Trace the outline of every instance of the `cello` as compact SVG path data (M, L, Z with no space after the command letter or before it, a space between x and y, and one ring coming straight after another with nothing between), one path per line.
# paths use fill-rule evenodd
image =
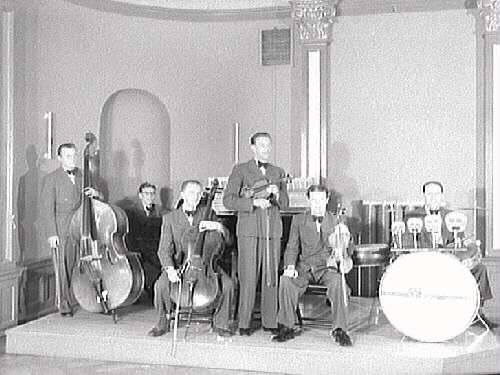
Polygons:
M128 251L124 241L124 237L128 231L128 221L125 212L118 207L89 197L84 194L85 188L91 186L91 165L92 161L91 150L97 140L92 133L87 133L85 137L87 144L84 150L83 164L82 203L71 219L70 230L73 238L77 244L79 256L73 270L71 283L74 296L81 307L87 311L95 313L111 313L116 324L116 308L129 305L138 299L143 290L144 284L144 272L140 263L139 255Z
M187 327L189 327L190 319L193 311L205 311L211 308L216 302L221 295L218 275L215 269L215 258L223 252L224 245L224 241L220 233L209 231L200 232L198 226L194 226L187 229L183 234L181 240L181 245L185 254L179 273L181 280L178 285L172 286L170 293L170 298L176 305L177 309L176 316L179 308L189 308L188 322ZM218 185L218 180L214 179L213 183L207 197L206 209L203 215L202 221L211 220L213 215L212 204Z

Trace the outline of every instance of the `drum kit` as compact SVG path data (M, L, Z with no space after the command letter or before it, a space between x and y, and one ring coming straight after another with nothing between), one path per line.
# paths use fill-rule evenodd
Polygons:
M454 235L454 247L440 248L442 219L439 215L428 215L424 218L408 218L406 224L402 221L393 221L390 227L392 242L391 248L384 243L358 245L353 257L355 267L382 267L383 272L378 289L380 305L390 323L404 335L423 342L443 342L454 338L464 332L478 316L480 297L477 282L470 271L480 260L480 253L476 252L472 255L462 256L467 250L459 235L465 228L466 216L454 210L444 219L448 229ZM418 248L417 237L424 227L432 237L432 248ZM407 231L405 238L412 240L403 244L403 234Z

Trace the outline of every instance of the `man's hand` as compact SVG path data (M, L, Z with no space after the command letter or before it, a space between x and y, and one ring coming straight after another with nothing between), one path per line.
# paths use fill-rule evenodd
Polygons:
M286 269L284 271L283 275L287 277L293 278L297 278L298 277L298 273L296 270L294 265L288 265Z
M253 200L253 206L263 209L267 209L267 208L271 207L271 203L268 200L260 198L257 198Z
M277 185L271 184L266 188L266 192L270 194L273 194L276 199L280 198L279 197L279 187L278 189Z
M86 187L84 190L84 194L89 197L92 198L94 198L101 199L101 194L95 189L91 187Z
M219 233L223 233L224 229L221 223L214 221L201 221L199 225L199 231L201 232L209 230L209 231L212 230L218 231Z
M59 237L56 235L48 238L48 241L50 248L57 248L59 245Z
M167 276L170 282L175 283L180 281L179 275L178 274L174 267L170 266L165 268L167 269L166 270Z

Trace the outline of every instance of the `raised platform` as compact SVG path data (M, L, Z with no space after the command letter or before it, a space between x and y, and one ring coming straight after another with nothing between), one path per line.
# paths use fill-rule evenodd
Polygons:
M293 374L327 374L338 373L361 374L447 374L499 373L500 368L498 336L480 326L472 326L456 338L444 343L421 343L402 336L387 321L382 312L378 312L376 299L353 297L350 305L351 330L354 346L348 348L340 347L329 337L329 329L305 324L301 335L287 343L273 343L268 333L259 330L249 337L234 336L228 339L217 338L206 323L193 323L184 341L184 328L180 327L175 358L171 355L172 333L158 338L147 337L146 333L155 322L155 314L152 308L140 304L120 310L119 322L115 325L109 316L78 311L73 318L64 318L56 313L8 330L6 352L12 354L23 354L39 356L81 358L99 360L155 364ZM323 304L316 314L327 314L328 308Z

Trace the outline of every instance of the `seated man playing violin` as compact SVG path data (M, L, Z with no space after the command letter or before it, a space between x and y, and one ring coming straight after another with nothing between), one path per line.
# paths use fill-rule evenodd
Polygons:
M320 185L311 185L306 192L310 203L310 209L305 213L294 216L292 221L287 245L284 256L285 270L280 280L279 291L279 309L278 316L279 332L272 340L278 342L282 342L295 338L294 328L297 308L299 298L305 291L310 281L327 286L327 296L331 304L332 337L340 346L351 346L352 342L347 332L347 309L349 291L344 274L350 271L353 265L351 256L354 249L347 226L339 222L337 217L326 209L329 197L327 187Z
M200 207L199 203L202 195L202 184L196 180L185 180L181 186L182 205L177 209L164 215L162 219L162 224L158 255L162 268L162 272L154 286L154 303L158 316L158 323L147 333L154 337L163 335L170 330L170 323L172 303L171 296L171 288L177 288L177 283L181 281L182 275L178 271L185 266L188 259L188 254L192 250L190 242L186 243L186 233L197 227L200 233L206 231L216 231L221 235L226 244L231 244L231 237L229 231L219 222L206 220L202 220L206 215L206 210L210 210L210 207ZM221 286L221 297L217 298L214 316L214 323L216 331L219 336L228 336L232 335L229 325L229 321L234 291L233 280L219 267L217 271Z
M492 295L487 270L484 264L481 263L481 257L480 250L476 241L471 238L466 238L464 232L464 228L457 229L456 234L449 230L447 223L453 225L449 220L460 220L461 214L457 212L453 212L443 207L443 197L444 189L442 184L437 181L429 181L423 184L422 189L424 196L424 206L406 214L406 220L408 229L402 237L402 248L450 248L450 252L454 253L470 271L476 279L480 293L480 306L479 315L490 328L496 328L498 324L490 321L484 315L482 308L485 301L491 299ZM421 220L417 228L412 228L412 221L418 224L414 219ZM452 251L454 247L465 248L465 251ZM434 222L435 231L432 227Z

